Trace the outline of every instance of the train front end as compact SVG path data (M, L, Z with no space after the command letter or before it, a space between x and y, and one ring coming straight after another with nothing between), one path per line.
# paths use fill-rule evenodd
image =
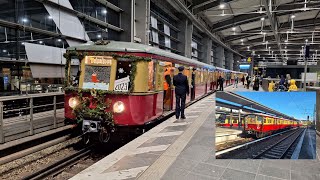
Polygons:
M111 135L115 132L120 132L125 131L126 135L128 131L134 132L142 130L141 127L161 115L163 111L162 104L163 97L161 91L148 91L148 79L149 74L148 69L153 68L154 62L149 58L138 56L118 54L108 52L94 51L69 50L65 55L66 60L65 116L66 123L80 125L87 143L92 139L105 143L109 141Z

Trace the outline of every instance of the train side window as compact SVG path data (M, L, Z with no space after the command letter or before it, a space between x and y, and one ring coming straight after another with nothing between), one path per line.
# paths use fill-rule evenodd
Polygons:
M69 73L70 77L69 76L70 80L70 84L75 87L78 87L79 85L79 80L81 71L80 68L80 61L77 57L73 57L71 58L70 67L70 75Z
M163 68L164 62L161 62L159 60L156 66L156 90L161 91L159 90L163 90L163 80L164 66Z
M257 116L257 120L258 122L262 122L263 121L263 117L259 116Z
M154 61L150 61L148 65L148 75L149 73L148 82L148 91L152 91L155 90L155 78L156 68L155 63Z

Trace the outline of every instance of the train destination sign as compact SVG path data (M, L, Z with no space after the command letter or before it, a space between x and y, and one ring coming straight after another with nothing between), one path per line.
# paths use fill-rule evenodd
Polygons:
M87 56L85 60L85 64L96 65L100 65L111 66L112 64L112 58L113 60L112 56Z

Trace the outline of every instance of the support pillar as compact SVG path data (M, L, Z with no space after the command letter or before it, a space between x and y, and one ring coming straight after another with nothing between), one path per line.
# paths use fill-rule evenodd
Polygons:
M206 36L203 40L203 61L204 63L211 64L211 54L212 44L212 40L208 37Z
M143 44L148 45L149 43L150 24L150 0L136 0L135 3L135 21L134 30L135 28L134 35L135 41L139 41Z
M134 3L135 5L135 0L129 0L127 1L119 1L119 7L124 10L123 11L121 14L121 18L120 27L126 31L123 31L120 36L120 41L130 42L134 42L134 30L135 8Z
M232 70L233 70L233 65L234 61L233 54L232 52L227 51L226 56L226 65L227 69Z
M236 71L240 71L239 63L240 64L239 62L241 61L241 57L239 55L235 55L234 53L234 57L233 70Z
M219 67L220 67L224 68L225 66L224 67L225 59L224 48L220 46L217 46L216 49L216 56L215 60L216 60L215 64Z
M192 45L191 47L192 41L193 25L191 21L188 20L186 24L185 39L185 52L184 50L185 54L184 55L189 58L193 57L192 56Z

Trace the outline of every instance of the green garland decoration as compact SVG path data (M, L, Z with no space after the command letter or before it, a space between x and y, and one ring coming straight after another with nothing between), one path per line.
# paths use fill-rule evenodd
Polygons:
M76 114L76 118L78 123L82 122L84 119L99 120L104 124L101 125L106 126L112 128L114 127L114 123L113 114L111 111L107 112L106 109L109 109L111 105L111 101L112 100L108 99L106 101L105 96L97 93L93 94L91 91L91 96L92 98L87 97L83 97L83 93L78 93L78 95L79 105L77 106L73 109L73 113ZM94 105L96 107L91 109L90 104Z

